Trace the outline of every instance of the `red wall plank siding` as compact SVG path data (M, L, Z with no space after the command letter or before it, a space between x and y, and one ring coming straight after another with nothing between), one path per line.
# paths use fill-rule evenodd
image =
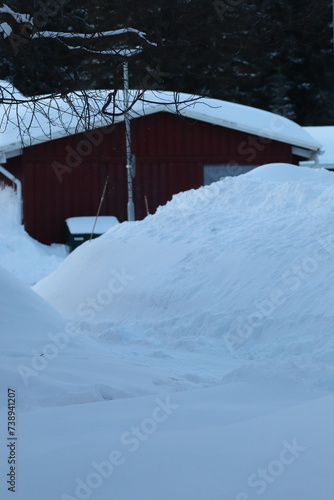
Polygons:
M64 221L68 217L96 214L105 182L109 175L105 200L102 206L101 215L115 215L121 222L127 219L127 179L125 149L125 129L123 123L96 131L93 136L85 133L59 139L25 149L21 158L9 160L8 167L22 179L26 230L35 238L45 243L62 242ZM178 116L165 112L131 120L132 144L137 162L137 172L134 181L134 197L137 220L146 217L145 195L148 202L150 213L154 213L158 206L167 202L175 194L181 191L201 186L203 182L203 165L227 164L256 165L272 162L296 163L289 145L273 141L264 142L245 133ZM58 162L58 174L54 162ZM93 144L89 137L94 137Z

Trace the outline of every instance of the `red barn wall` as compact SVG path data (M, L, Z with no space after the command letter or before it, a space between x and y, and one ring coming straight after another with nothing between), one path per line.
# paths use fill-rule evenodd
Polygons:
M107 175L109 179L105 200L102 206L101 215L115 215L121 222L127 219L127 184L125 162L125 136L124 123L96 131L92 134L80 134L55 140L27 148L23 151L22 162L17 159L9 160L8 164L23 181L23 191L25 226L30 235L47 244L63 241L63 227L65 219L69 217L96 214ZM134 182L134 197L137 220L146 217L145 196L151 213L160 205L164 204L177 192L199 187L203 184L203 166L217 164L259 165L271 162L296 163L289 145L269 140L265 141L245 133L166 113L159 113L131 120L132 144L137 162L137 170Z

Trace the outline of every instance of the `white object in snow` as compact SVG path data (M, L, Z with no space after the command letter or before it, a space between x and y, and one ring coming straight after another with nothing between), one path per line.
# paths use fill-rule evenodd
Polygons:
M67 225L71 234L90 234L94 226L96 218L95 216L82 216L80 217L74 217L66 219ZM108 231L111 227L116 225L119 223L118 219L114 216L99 216L97 220L95 225L94 234L102 234Z

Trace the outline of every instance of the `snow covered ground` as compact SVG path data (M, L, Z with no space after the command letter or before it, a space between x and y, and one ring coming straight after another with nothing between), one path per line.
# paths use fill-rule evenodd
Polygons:
M326 500L333 497L334 433L333 429L334 349L332 304L334 300L333 236L334 178L331 172L280 164L261 167L239 177L224 180L198 190L180 194L144 221L117 225L102 237L80 246L58 268L30 289L4 270L0 271L1 305L1 395L0 433L1 465L0 498L13 498L5 479L10 467L7 457L14 453L17 461L11 475L18 500L71 500L76 499L109 500L253 500L259 498L267 500ZM16 389L17 442L7 438L7 388Z
M53 245L49 247L34 240L27 234L19 223L19 205L16 193L12 188L0 186L0 263L4 268L13 273L19 278L27 284L32 285L56 269L68 253L64 245Z

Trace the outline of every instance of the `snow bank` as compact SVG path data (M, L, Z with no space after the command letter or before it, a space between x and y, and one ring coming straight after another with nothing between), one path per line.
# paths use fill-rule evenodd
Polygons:
M19 395L21 409L72 405L126 398L141 395L165 393L172 389L168 374L161 370L135 368L115 359L99 345L86 336L82 325L67 321L42 298L0 266L0 342L1 346L0 363L0 376L3 387L14 387ZM5 404L3 391L0 395L0 409ZM183 388L190 388L192 384L184 380Z
M334 492L332 477L333 449L333 314L333 240L331 226L334 204L332 174L286 165L262 167L238 178L229 178L205 188L177 195L169 204L142 222L121 224L73 252L54 273L33 287L66 315L71 316L80 324L62 318L52 307L7 272L0 270L1 376L3 387L15 387L18 395L18 441L17 490L15 495L18 500L126 499L192 500L252 500L260 495L265 500L331 498ZM0 392L0 421L7 421L6 392ZM12 498L5 481L0 482L0 498ZM7 451L6 431L0 433L0 448ZM0 470L5 478L8 467L4 459ZM36 372L24 377L23 365Z
M56 392L63 392L64 386L54 373L50 373L45 377L39 377L42 366L46 361L42 359L43 349L50 341L49 335L55 334L64 330L65 320L49 304L0 266L0 315L1 321L0 337L1 345L1 360L0 371L3 387L14 387L19 391L22 401L33 399L37 396L41 398L46 394L52 395L52 387L56 386ZM27 391L23 389L29 382L34 382Z
M0 268L0 289L1 299L0 306L1 328L1 355L7 356L10 355L27 355L30 348L39 344L48 341L47 332L53 330L57 331L63 327L64 321L59 313L54 310L48 303L32 291L13 276L2 268ZM19 316L16 311L20 311Z
M332 227L334 208L334 177L330 172L280 164L259 167L243 176L226 179L210 186L177 195L172 201L141 222L121 224L93 242L85 244L72 253L55 272L37 284L34 289L65 315L81 317L91 323L92 331L104 341L151 346L164 353L167 349L193 351L214 348L246 359L257 359L260 363L252 372L252 376L262 376L264 372L283 374L287 369L291 376L334 388L334 341L332 334L334 319L331 308L334 298L334 238ZM247 376L248 368L244 366L235 378Z
M56 269L68 253L64 245L53 245L49 247L38 242L30 237L19 223L19 204L17 198L16 193L12 188L0 186L0 264L5 268L27 284L33 284Z

